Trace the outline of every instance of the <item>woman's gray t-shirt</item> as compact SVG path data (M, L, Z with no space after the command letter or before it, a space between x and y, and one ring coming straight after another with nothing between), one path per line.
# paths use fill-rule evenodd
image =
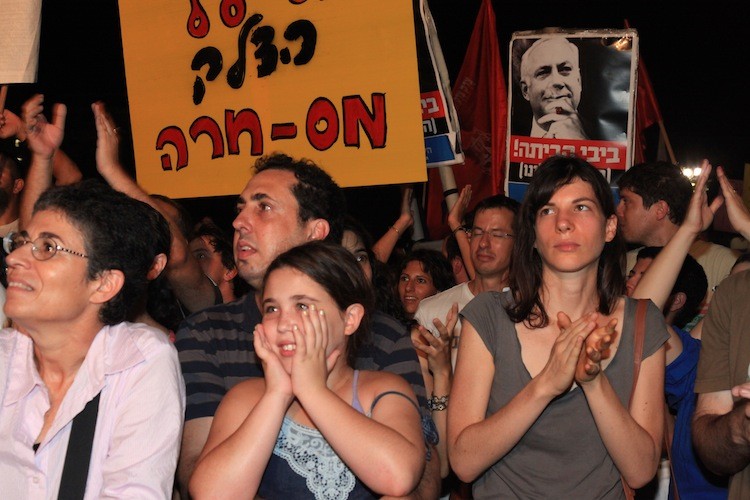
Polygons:
M473 483L473 498L598 498L615 499L624 498L620 474L605 448L582 390L577 387L552 401L512 450ZM486 292L478 295L461 311L461 316L472 325L493 357L495 370L486 416L492 415L505 405L532 380L522 360L521 349L514 324L508 317L504 307L511 299L510 292ZM626 298L621 340L612 360L604 372L622 404L627 406L631 391L634 369L634 321L637 301ZM662 313L651 301L647 310L643 360L655 352L669 339Z

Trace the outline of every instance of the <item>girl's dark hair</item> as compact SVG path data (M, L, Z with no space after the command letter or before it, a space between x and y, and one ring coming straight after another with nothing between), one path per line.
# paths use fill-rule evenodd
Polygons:
M513 322L526 322L531 328L541 328L549 324L549 318L540 295L542 285L542 261L535 247L537 214L559 188L579 179L590 184L605 218L615 215L615 206L610 186L599 171L583 159L571 156L554 155L540 164L527 189L519 214L514 223L515 242L510 273L510 286L516 302L506 308L509 316ZM608 315L613 311L618 299L624 292L625 244L621 234L618 230L611 242L606 242L599 258L597 275L598 311Z
M347 363L353 368L359 348L369 342L371 316L374 306L374 300L371 287L354 256L338 244L325 241L313 241L303 245L294 247L276 258L270 265L264 278L263 287L273 271L284 268L296 269L312 279L328 293L342 312L352 304L361 304L364 309L364 315L357 330L351 335L347 343L346 352Z

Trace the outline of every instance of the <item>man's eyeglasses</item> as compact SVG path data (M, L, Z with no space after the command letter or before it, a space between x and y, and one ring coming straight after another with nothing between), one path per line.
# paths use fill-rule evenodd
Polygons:
M31 241L25 232L12 232L3 238L3 248L8 255L26 244L31 243L32 256L39 261L45 261L53 257L59 251L65 252L83 258L88 258L88 256L82 253L67 249L57 244L53 239L43 236Z
M510 239L514 238L514 235L504 232L500 230L493 230L485 231L480 228L474 227L469 233L472 238L482 238L486 234L493 238L498 239Z

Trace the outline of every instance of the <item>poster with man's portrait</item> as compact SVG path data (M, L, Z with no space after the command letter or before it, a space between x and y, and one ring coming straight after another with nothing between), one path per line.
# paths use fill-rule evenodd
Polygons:
M611 30L553 30L514 32L510 42L509 97L506 194L520 200L538 165L551 154L570 154L584 158L599 169L613 186L631 162L638 50L638 38L635 29Z

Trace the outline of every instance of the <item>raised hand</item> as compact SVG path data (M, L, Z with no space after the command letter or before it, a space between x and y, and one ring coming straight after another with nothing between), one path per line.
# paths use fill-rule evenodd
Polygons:
M293 324L292 331L296 345L296 349L292 362L291 377L294 395L298 398L326 388L327 378L341 353L339 349L335 349L327 356L326 352L329 342L329 333L324 311L310 305L308 309L302 312L301 317L302 329Z
M704 159L701 165L701 172L696 182L693 194L691 198L683 225L691 229L696 235L709 227L717 211L723 202L723 198L719 197L715 198L710 205L707 203L706 186L712 167L708 160Z
M262 323L255 326L253 341L256 356L260 359L263 369L267 393L278 392L292 397L293 394L291 378L284 368L278 355L273 349L268 341Z
M717 176L726 205L727 215L733 227L747 239L750 239L750 212L744 203L741 195L734 190L727 177L722 167L717 167Z
M21 140L25 140L25 128L21 118L9 110L4 108L0 114L0 139L16 137Z
M36 94L22 105L22 119L26 130L28 147L34 154L51 159L62 143L64 135L64 129L67 110L65 104L54 104L52 111L52 123L48 122L44 114L44 95Z
M399 222L403 223L403 227L402 231L414 224L414 216L411 205L413 193L413 186L408 186L403 188L402 193Z
M452 229L463 224L464 217L472 197L472 188L470 184L466 184L460 192L457 200L451 208L447 217L447 222Z
M120 168L119 151L119 130L111 116L107 111L105 105L101 102L92 103L92 110L94 114L97 134L96 161L97 169L102 175L115 168Z

